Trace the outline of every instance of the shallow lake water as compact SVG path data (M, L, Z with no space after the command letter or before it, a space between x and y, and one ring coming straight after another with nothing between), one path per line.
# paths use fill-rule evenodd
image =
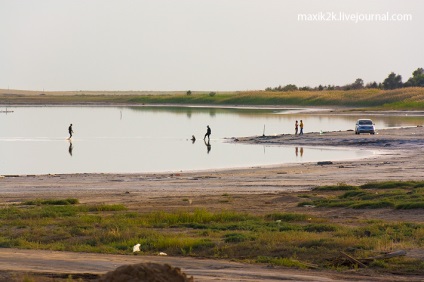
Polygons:
M215 169L316 161L350 159L370 156L373 152L354 149L338 148L321 148L286 146L268 146L229 143L227 138L245 136L262 135L264 131L266 135L294 133L294 120L304 119L305 132L353 129L357 116L344 116L291 114L290 111L218 108L182 107L138 107L110 106L106 107L94 106L57 106L31 107L8 107L13 113L0 113L0 174L94 173L110 173L157 172ZM377 129L401 126L414 126L423 123L423 117L395 117L373 116ZM204 142L203 137L206 132L206 124L212 128L211 142ZM68 125L73 124L74 134L72 141L68 140ZM190 139L193 134L198 139L193 143Z

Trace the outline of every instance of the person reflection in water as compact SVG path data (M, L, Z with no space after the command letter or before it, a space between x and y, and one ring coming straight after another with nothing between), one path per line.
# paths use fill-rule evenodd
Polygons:
M204 140L204 142L207 148L207 151L208 155L211 149L210 141L208 140L209 141Z
M73 151L73 146L72 141L69 141L69 146L68 151L71 157L72 157Z
M295 147L295 154L297 158L298 155L300 151L300 153L300 157L304 156L303 155L303 151L304 151L303 147L300 147L300 150L299 149L298 147Z

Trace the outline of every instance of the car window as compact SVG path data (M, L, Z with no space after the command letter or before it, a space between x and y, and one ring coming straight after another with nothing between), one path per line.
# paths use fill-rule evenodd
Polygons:
M372 121L370 120L360 120L358 123L361 125L372 125Z

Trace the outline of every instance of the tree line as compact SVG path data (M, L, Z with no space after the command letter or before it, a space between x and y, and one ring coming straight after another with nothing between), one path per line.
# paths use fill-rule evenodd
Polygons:
M402 76L395 73L391 72L386 79L382 82L377 83L376 81L368 83L364 85L363 79L357 78L353 83L342 86L330 85L321 85L314 87L305 86L303 87L298 87L293 84L288 84L284 86L278 85L280 86L274 88L268 87L264 90L269 91L294 91L298 90L303 91L312 91L335 90L345 90L368 89L383 89L388 90L401 88L406 87L424 87L424 68L417 68L412 74L412 75L404 84L402 81Z

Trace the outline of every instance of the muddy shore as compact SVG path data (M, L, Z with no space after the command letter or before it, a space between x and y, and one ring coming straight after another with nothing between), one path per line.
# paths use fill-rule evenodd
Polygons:
M364 149L371 150L376 153L368 158L356 160L334 161L327 159L332 164L320 165L313 163L304 163L288 164L266 167L253 167L238 169L214 170L194 172L186 172L143 174L84 174L28 175L8 175L0 176L2 203L20 201L25 198L62 197L77 197L83 202L114 202L126 199L115 197L119 195L125 196L130 192L132 198L139 196L142 201L153 197L170 196L178 196L215 195L224 193L239 194L258 194L305 190L318 185L336 184L342 182L353 184L362 184L367 182L385 180L422 179L421 171L423 166L424 131L423 127L402 128L379 130L376 135L355 135L352 131L317 133L307 133L302 136L288 135L243 137L228 141L261 144L272 146L289 145L302 147L320 146L357 147Z
M329 157L327 164L307 163L288 164L269 167L253 167L241 169L147 174L72 174L50 175L5 175L0 177L0 205L4 206L34 198L63 198L67 197L78 198L81 203L122 203L129 207L135 207L144 212L155 210L172 210L186 208L205 208L211 210L219 210L226 209L261 214L278 210L297 211L301 209L294 204L292 193L311 189L319 185L330 185L339 183L360 184L374 181L397 180L422 180L424 163L424 127L419 127L402 128L379 130L376 135L355 135L352 131L315 133L309 133L302 136L289 135L242 137L227 141L261 144L273 146L285 145L304 146L331 146L356 147L375 151L375 155L361 160L332 161ZM367 210L343 210L339 214L341 220L346 217L380 218L385 220L422 222L424 214L422 210L409 211ZM206 264L196 269L196 274L202 277L201 281L212 281L210 265ZM233 272L229 261L227 267L232 280L240 279L235 268ZM256 279L267 281L267 268L262 268ZM227 203L216 200L224 194L232 195L233 201ZM400 281L404 279L414 282L414 278L390 277L382 277L387 281ZM319 274L322 278L331 280L334 274L325 272ZM347 275L336 279L368 280ZM1 263L0 267L2 271L12 270L7 263ZM31 271L30 264L22 263L21 271ZM49 258L47 253L39 251L39 258ZM32 270L43 271L43 266L37 265ZM57 272L64 272L58 263ZM116 264L125 263L124 258ZM37 256L37 251L33 251L32 255ZM192 259L193 264L200 260ZM17 271L15 263L13 270ZM251 268L259 269L256 265ZM49 260L48 264L55 263Z

